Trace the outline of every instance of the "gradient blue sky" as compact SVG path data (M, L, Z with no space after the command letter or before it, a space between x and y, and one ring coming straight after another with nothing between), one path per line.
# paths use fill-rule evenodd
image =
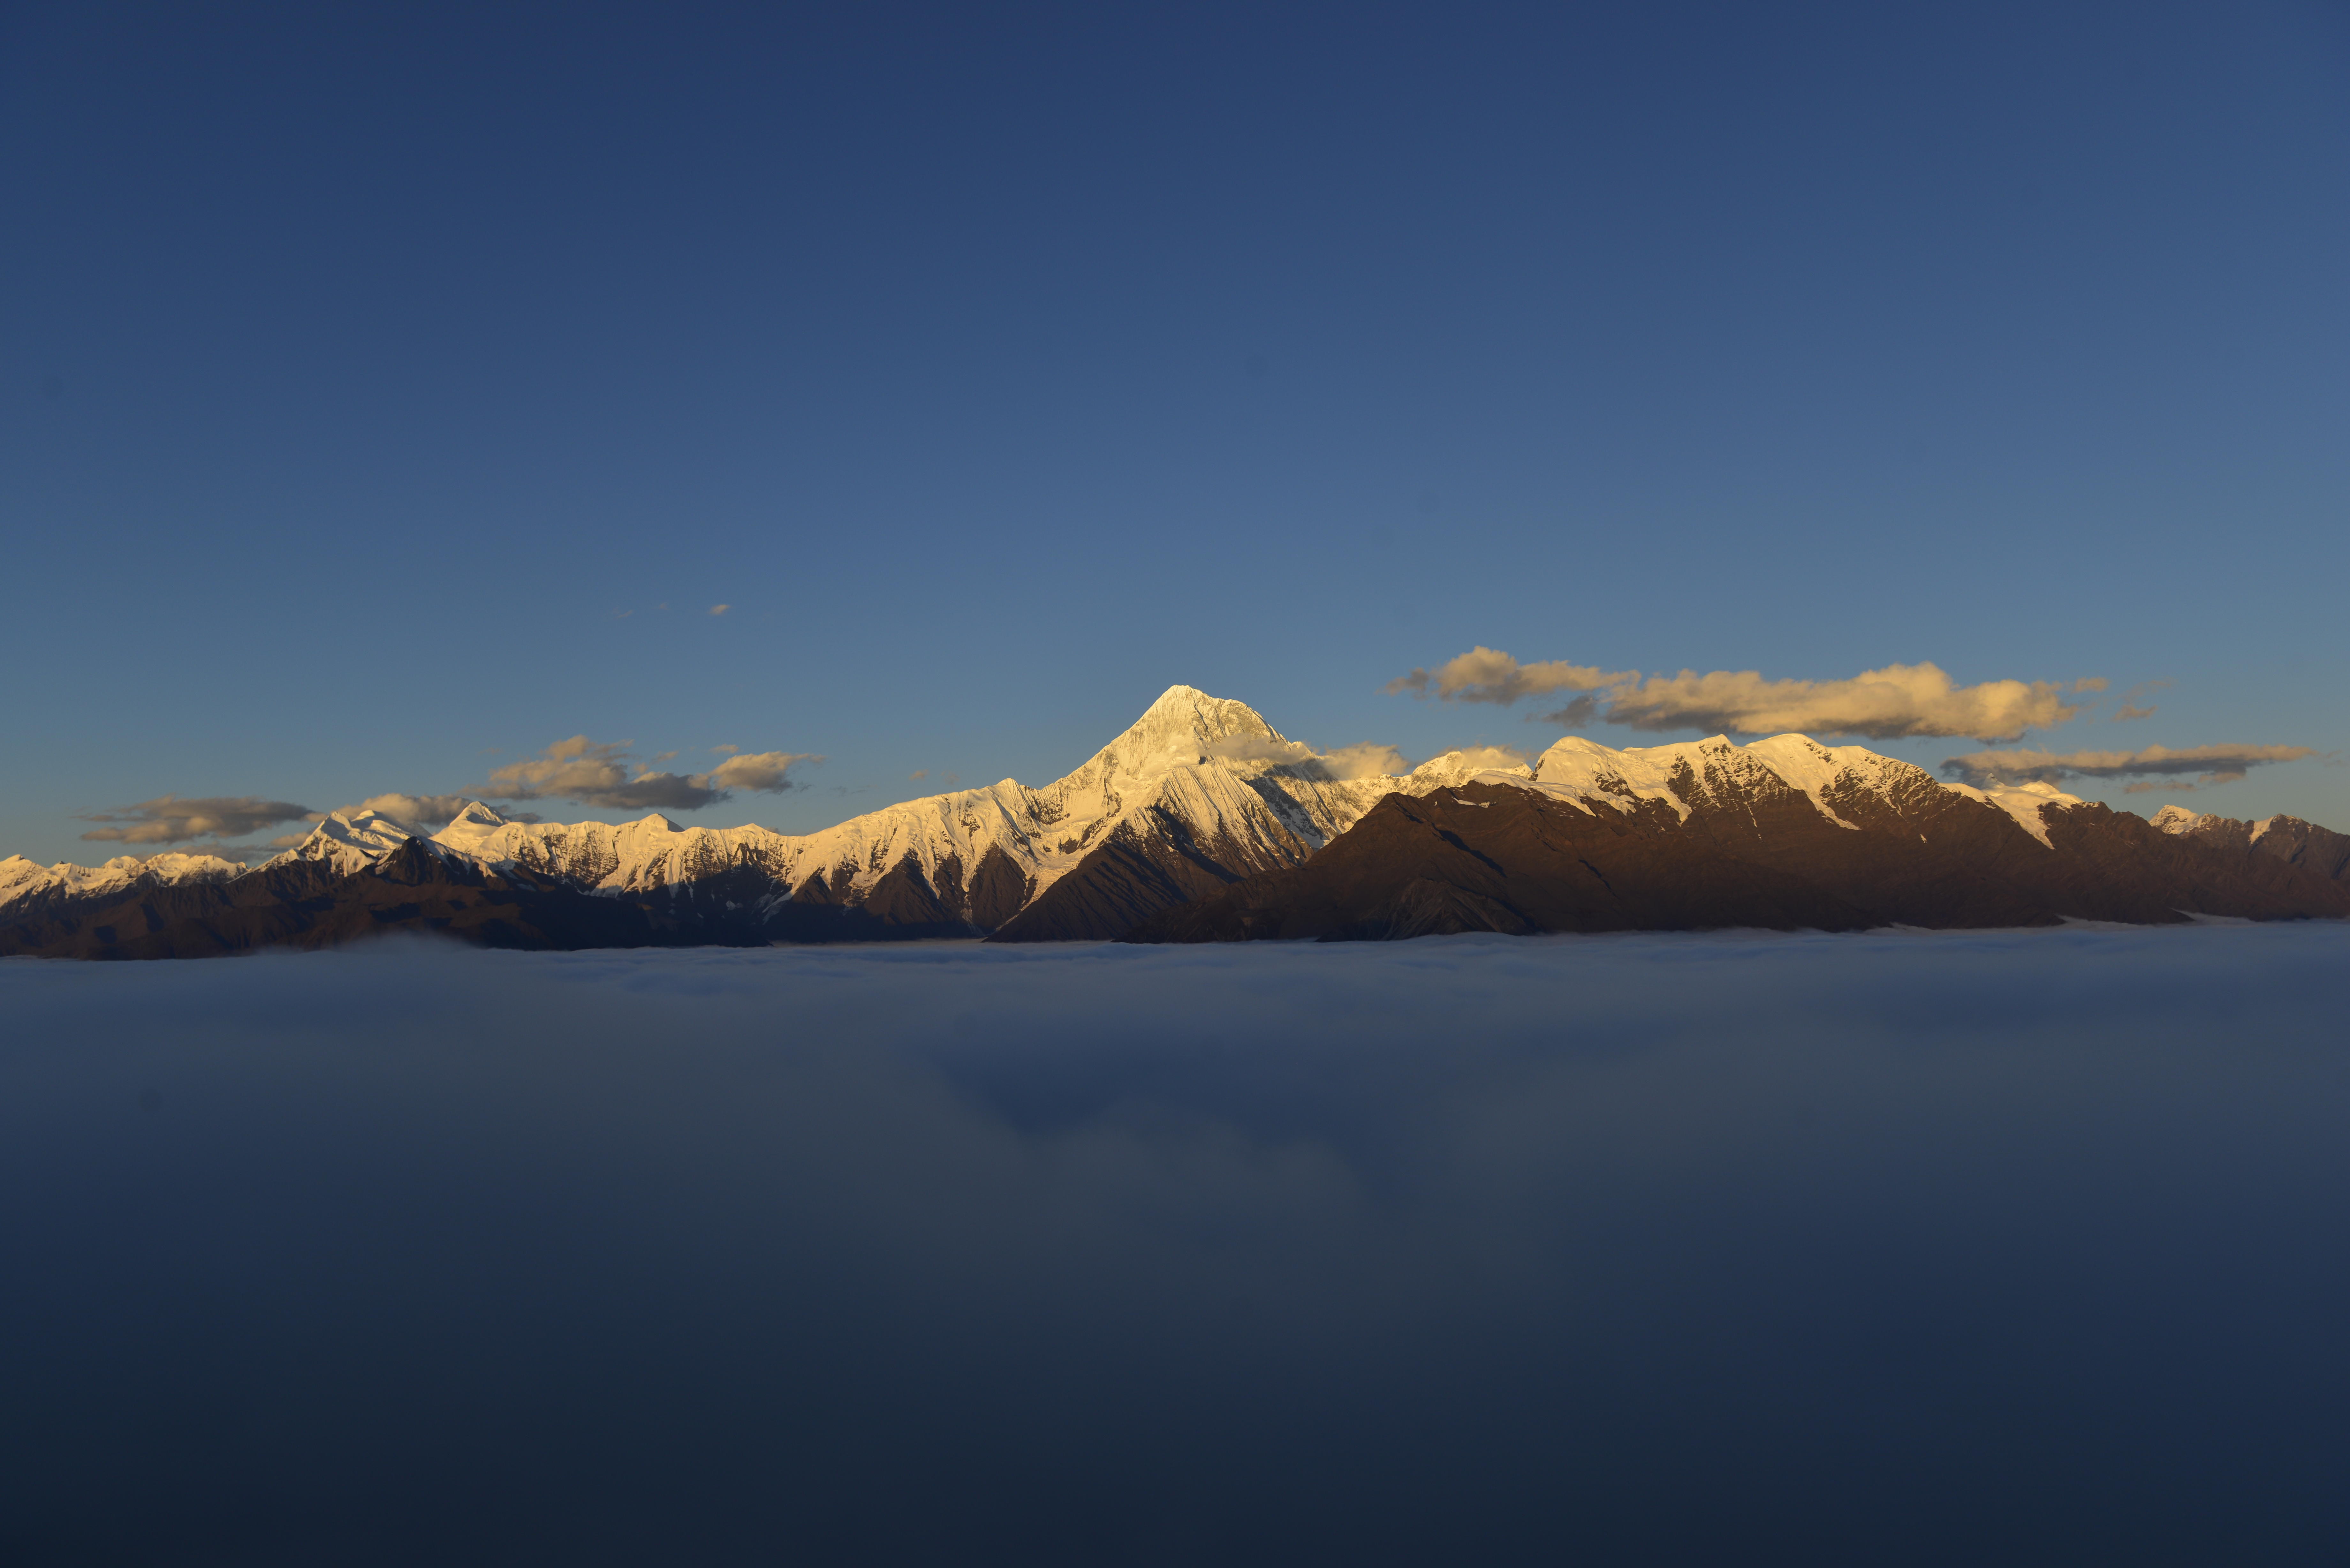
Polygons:
M707 768L714 744L824 753L799 791L739 796L687 820L806 830L939 785L1064 773L1176 681L1244 699L1310 742L1547 744L1525 711L1387 696L1387 680L1483 643L1530 659L1825 680L1927 659L1961 679L2168 680L2151 720L2084 719L2029 739L2056 751L2242 742L2350 751L2343 627L2350 526L2350 13L2331 5L2004 7L1030 8L380 10L13 7L0 22L0 510L8 588L0 851L95 860L76 814L163 795L261 795L327 808L385 791L447 793L574 732ZM2310 759L2183 798L2234 816L2284 810L2350 830L2350 769ZM1972 741L1882 744L1929 766Z

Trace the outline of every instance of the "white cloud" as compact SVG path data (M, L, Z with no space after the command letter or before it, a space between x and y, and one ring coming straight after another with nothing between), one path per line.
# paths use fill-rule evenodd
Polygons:
M1553 661L1522 664L1509 653L1480 646L1435 670L1415 670L1386 689L1450 701L1508 704L1530 696L1565 691L1581 693L1573 701L1540 720L1569 728L1597 721L1649 732L1693 729L1758 734L1790 731L1887 739L1918 736L1973 736L1988 741L2016 739L2027 730L2062 724L2081 711L2060 683L2003 680L1960 687L1933 663L1887 666L1841 680L1767 680L1755 670L1648 675ZM2074 683L2074 693L2103 689L2103 680L2092 677Z
M1266 762L1295 768L1332 779L1347 780L1409 772L1412 764L1391 745L1365 742L1324 752L1300 742L1277 741L1265 736L1242 734L1224 737L1206 746L1205 754L1223 761Z
M1321 761L1336 778L1346 780L1409 773L1414 764L1391 744L1366 742L1333 749L1322 754Z

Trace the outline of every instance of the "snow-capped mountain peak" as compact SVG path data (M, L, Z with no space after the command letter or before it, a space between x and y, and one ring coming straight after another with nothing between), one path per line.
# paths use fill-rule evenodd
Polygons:
M315 826L310 835L271 864L290 860L319 862L338 874L346 875L368 867L407 841L422 836L406 825L379 812L365 810L352 813L329 813Z
M2176 805L2167 805L2151 820L2153 826L2170 836L2210 839L2236 839L2240 834L2243 846L2249 848L2258 845L2282 824L2306 829L2310 826L2291 816L2278 815L2247 821L2196 812ZM2288 830L2287 837L2295 836Z
M1654 747L1617 749L1569 734L1539 757L1525 785L1590 810L1600 805L1622 811L1646 800L1660 804L1685 822L1698 804L1730 805L1752 798L1757 786L1783 785L1804 794L1823 817L1841 827L1859 828L1850 813L1905 815L1901 801L1940 789L1999 807L2042 845L2050 845L2044 808L2085 805L2081 799L2042 783L1980 788L1937 781L1922 768L1855 746L1830 747L1800 733L1786 733L1740 745L1721 735Z
M1986 802L2008 813L2028 833L2044 846L2053 846L2043 814L2047 806L2077 806L2086 803L2080 797L2072 795L2044 782L2033 781L2019 784L1995 784L1980 788L1961 784L1943 784L1941 787L1971 799Z
M1283 761L1292 744L1251 707L1235 700L1219 699L1191 686L1170 686L1128 729L1077 768L1041 791L1072 816L1091 816L1118 812L1118 805L1178 768L1200 765L1222 752L1232 763Z
M1533 764L1510 761L1510 754L1495 747L1480 747L1452 749L1422 762L1395 784L1406 794L1423 794L1434 789L1453 787L1490 775L1498 780L1521 781L1534 777Z
M242 864L210 855L167 852L149 857L120 856L91 867L63 861L46 867L21 855L0 859L0 906L9 906L52 892L72 897L97 895L130 888L143 877L165 886L228 879L245 870Z
M471 801L463 805L447 826L432 836L435 843L467 854L477 854L484 840L509 823L507 818L482 802Z

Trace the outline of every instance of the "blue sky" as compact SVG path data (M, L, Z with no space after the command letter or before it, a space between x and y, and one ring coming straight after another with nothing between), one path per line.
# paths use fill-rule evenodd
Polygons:
M806 830L939 785L1064 773L1176 681L1241 698L1312 743L1546 745L1537 709L1412 700L1385 684L1478 646L1623 671L1742 670L1811 681L1930 660L1960 682L2111 680L2104 705L2024 742L2058 752L2244 742L2348 752L2341 603L2350 535L2350 23L2338 6L1903 8L1226 8L806 11L239 12L18 7L0 22L0 504L11 664L0 721L0 851L91 860L81 814L161 796L262 796L325 809L383 792L450 793L574 733L705 770L722 745L824 755L787 794L744 793L685 820ZM2179 798L2236 816L2283 810L2350 830L2350 770L2311 757ZM1919 738L1879 746L1930 766L1976 742ZM2124 690L2156 680L2150 719L2106 720ZM2142 810L2167 798L2069 785Z

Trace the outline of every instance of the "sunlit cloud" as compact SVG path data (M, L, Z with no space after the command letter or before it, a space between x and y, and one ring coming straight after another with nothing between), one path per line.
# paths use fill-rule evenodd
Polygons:
M1278 741L1267 736L1241 734L1221 738L1208 744L1204 754L1216 759L1238 762L1265 762L1297 768L1331 779L1347 780L1408 773L1412 765L1394 746L1378 742L1360 742L1323 752L1301 742Z
M1524 698L1567 691L1586 691L1614 688L1639 680L1638 671L1609 671L1557 660L1522 664L1508 653L1479 646L1432 670L1419 668L1386 685L1388 694L1433 695L1446 701L1508 704Z
M738 789L767 793L779 793L796 786L787 776L790 769L797 764L821 763L822 757L808 753L790 753L778 751L754 753L741 753L728 757L708 774L695 776L723 791Z
M582 734L549 745L540 756L494 770L480 793L504 801L558 797L606 808L693 811L722 802L738 789L777 794L798 785L788 774L794 766L822 762L816 754L776 752L744 753L732 748L713 748L733 753L708 774L677 774L633 765L626 742L598 743Z
M1967 735L1987 740L2013 739L2028 730L2062 724L2079 713L2055 683L2002 680L1962 688L1934 664L1891 665L1844 680L1766 680L1756 671L1682 672L1673 677L1658 676L1615 691L1603 715L1606 722L1650 732L1693 728L1753 733L1797 732L1860 735L1874 739Z
M1558 661L1522 663L1506 652L1480 646L1432 670L1418 669L1388 684L1386 691L1455 701L1508 704L1530 696L1577 691L1573 701L1535 720L1571 729L1598 721L1648 732L1696 729L1754 734L1792 731L1887 739L1925 736L1973 736L1986 741L2014 740L2027 730L2062 724L2082 711L2061 683L2003 680L1960 687L1933 663L1886 666L1844 680L1768 680L1754 670L1648 676ZM2106 681L2092 676L2072 683L2073 694L2100 691Z

